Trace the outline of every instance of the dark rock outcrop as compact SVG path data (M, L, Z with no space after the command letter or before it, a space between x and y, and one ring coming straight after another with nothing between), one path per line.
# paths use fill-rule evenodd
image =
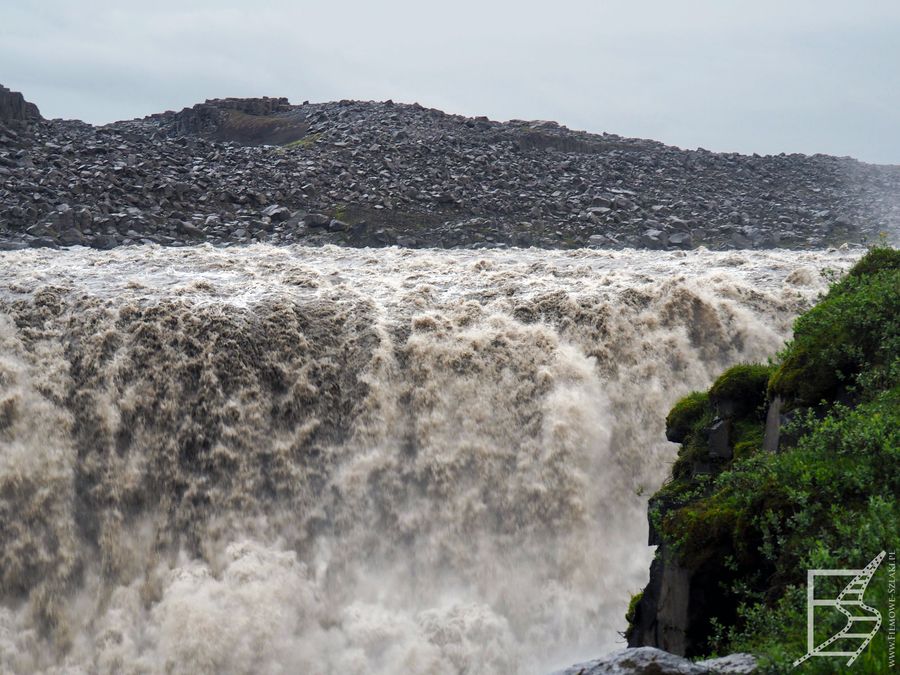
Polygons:
M244 99L237 98L211 99L176 113L167 113L151 116L173 136L200 135L222 142L234 142L246 145L281 145L299 140L306 134L308 126L302 117L292 113L293 109L286 98L275 98L264 97Z
M628 642L630 647L638 647L648 645L679 655L685 655L688 639L687 635L690 625L690 612L691 572L680 564L667 553L665 545L661 544L651 565L649 581L636 608Z
M779 448L782 422L782 414L783 402L781 397L777 396L768 404L765 427L763 447L768 452L777 452Z
M11 91L7 88L0 85L0 121L5 123L16 122L24 122L40 120L41 116L37 106L33 103L28 102L21 93Z

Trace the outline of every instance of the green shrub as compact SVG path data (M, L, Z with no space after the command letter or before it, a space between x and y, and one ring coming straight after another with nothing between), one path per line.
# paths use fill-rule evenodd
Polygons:
M627 626L625 636L628 639L633 631L634 625L633 627L637 607L643 596L643 591L641 591L632 596L625 615Z
M700 464L708 464L712 465L713 461L709 455L709 447L706 430L714 421L714 412L706 411L701 417L696 420L692 428L685 437L672 469L672 475L674 479L685 480L692 478L695 465Z
M732 436L731 440L733 448L733 452L735 460L740 460L751 456L762 448L764 436L764 426L760 421L745 419L736 421L732 427Z
M815 406L823 400L833 400L842 392L848 392L854 388L860 375L868 370L890 369L900 350L900 269L880 266L872 261L867 262L868 256L860 261L861 268L833 286L825 298L795 322L794 339L782 354L782 363L769 381L770 396L780 395L789 407ZM860 272L871 269L870 273Z
M874 247L849 270L848 275L858 277L872 274L880 271L900 270L900 250L887 247Z

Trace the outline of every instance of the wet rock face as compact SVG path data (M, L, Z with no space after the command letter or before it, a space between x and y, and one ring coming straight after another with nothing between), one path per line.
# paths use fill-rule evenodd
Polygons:
M52 230L38 235L27 232L61 204L90 213L89 224L75 223L85 245L112 246L146 241L169 245L267 242L380 246L496 248L508 246L690 249L701 245L718 249L783 247L810 248L874 238L879 231L896 232L900 223L900 167L875 166L823 155L750 156L683 150L652 141L573 131L552 122L498 121L450 115L416 105L345 101L291 106L285 98L213 99L183 110L97 127L71 121L32 121L28 130L0 127L0 246L68 246L79 237ZM37 115L9 92L4 115ZM317 214L323 225L308 225L306 214Z
M690 628L691 572L686 568L679 565L666 554L666 545L662 544L662 549L651 565L650 579L643 593L642 601L637 607L633 627L629 636L629 647L639 647L649 645L682 656L686 653L688 632Z
M36 105L25 100L21 93L11 91L7 88L0 85L0 121L5 122L23 122L41 119L39 111Z

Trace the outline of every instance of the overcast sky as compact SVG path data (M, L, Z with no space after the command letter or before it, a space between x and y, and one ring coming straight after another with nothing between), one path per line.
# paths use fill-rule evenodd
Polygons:
M338 0L311 2L301 0L207 1L0 0L0 83L23 92L48 117L80 118L96 124L184 107L209 97L281 95L296 103L351 98L415 102L457 113L502 119L553 119L574 128L656 139L682 147L750 153L823 152L900 165L900 0L571 0L495 2L488 0Z

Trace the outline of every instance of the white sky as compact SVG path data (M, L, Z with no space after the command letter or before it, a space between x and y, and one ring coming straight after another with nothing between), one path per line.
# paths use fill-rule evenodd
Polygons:
M95 124L184 107L207 98L229 96L288 96L294 103L352 98L415 102L453 112L502 119L553 119L574 128L656 139L683 147L752 153L823 152L883 163L900 163L900 0L575 0L498 2L466 0L436 3L427 0L217 1L0 0L0 83L24 93L48 117L80 118Z

